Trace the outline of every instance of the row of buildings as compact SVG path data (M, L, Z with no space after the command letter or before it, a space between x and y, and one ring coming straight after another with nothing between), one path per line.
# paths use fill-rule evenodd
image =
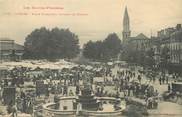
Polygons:
M151 48L154 52L154 58L156 66L157 64L158 66L161 61L162 51L165 48L167 48L169 57L167 60L167 61L169 64L171 71L177 71L182 72L182 71L180 71L182 68L182 28L181 24L177 24L176 26L164 29L161 30L157 32L157 36L155 37L150 37L150 38L141 33L135 37L132 37L131 34L130 25L130 21L127 9L126 7L125 9L123 21L123 33L122 31L123 37L123 45L132 47L132 49L139 51L147 51Z
M150 41L151 45L151 47L155 49L155 58L158 63L160 61L160 57L161 51L163 48L167 48L169 50L168 54L169 54L168 62L171 70L173 70L181 72L182 64L182 29L181 24L178 24L174 27L172 27L160 30L161 31L158 31L157 37L152 37Z

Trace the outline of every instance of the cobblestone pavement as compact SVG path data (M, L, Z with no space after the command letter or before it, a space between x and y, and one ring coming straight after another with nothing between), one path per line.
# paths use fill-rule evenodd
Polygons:
M161 101L159 101L158 109L153 109L148 111L150 115L150 117L182 117L182 105L176 104L176 103ZM159 94L160 95L164 93L164 92L168 90L168 85L166 84L160 85L158 80L157 78L155 83L151 82L153 83L149 82L149 80L145 77L147 76L141 76L143 77L142 82L143 83L150 83L153 87L154 85L155 90L158 90ZM117 66L112 70L113 74L116 74L117 70L119 70L119 66L118 68Z
M165 102L163 101L159 103L158 109L149 110L149 112L152 117L157 117L155 116L159 117L157 116L162 117L182 117L182 105L176 104L177 103Z

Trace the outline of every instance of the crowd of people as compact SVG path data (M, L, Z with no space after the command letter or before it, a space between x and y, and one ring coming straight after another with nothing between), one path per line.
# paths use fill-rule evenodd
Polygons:
M16 105L18 111L20 111L24 113L28 113L33 114L33 107L35 104L35 100L43 95L48 99L50 98L50 95L54 95L55 98L57 95L66 96L74 96L79 95L82 89L82 86L85 81L90 83L92 89L92 93L99 97L106 96L119 98L122 96L126 98L133 97L143 99L146 101L148 108L157 108L158 102L157 103L158 95L158 91L149 83L143 83L143 80L147 80L146 79L147 74L142 73L136 70L126 69L119 68L116 74L111 73L114 66L105 65L100 67L92 66L92 69L85 69L85 65L84 67L78 66L71 69L54 70L48 69L42 69L38 68L34 69L23 67L16 67L10 70L3 72L3 80L0 82L2 90L5 87L13 87L18 88L16 95L16 100L14 105ZM161 76L158 80L160 85L165 83L168 85L169 81L168 77ZM94 83L94 78L97 78L98 76L104 78L104 81L100 84ZM31 92L27 92L26 89L25 82L32 82ZM115 93L111 93L104 87L113 86L115 87ZM149 81L154 83L156 80L156 76L152 75L149 77ZM1 89L2 95L0 96L3 102L3 96L6 95ZM8 103L9 107L11 107L13 103ZM68 88L70 87L75 87L72 89ZM83 79L87 78L87 80Z
M112 77L114 78L112 79L116 87L117 92L122 92L125 98L126 97L133 97L143 99L146 101L148 108L151 108L151 105L157 105L156 102L157 104L158 91L154 89L154 87L149 83L142 83L142 79L144 79L144 74L138 72L138 71L125 70L119 71L118 70L116 76ZM156 106L155 107L156 109Z

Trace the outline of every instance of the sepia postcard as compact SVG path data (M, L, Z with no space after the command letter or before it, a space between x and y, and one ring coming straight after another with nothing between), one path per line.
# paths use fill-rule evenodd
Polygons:
M182 11L182 0L0 0L0 117L182 117Z

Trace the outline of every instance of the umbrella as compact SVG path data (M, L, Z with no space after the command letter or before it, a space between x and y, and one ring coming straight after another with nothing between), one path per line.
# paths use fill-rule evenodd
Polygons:
M113 65L113 62L109 62L106 64L110 65Z
M86 66L87 71L88 70L90 70L94 67L90 66Z

